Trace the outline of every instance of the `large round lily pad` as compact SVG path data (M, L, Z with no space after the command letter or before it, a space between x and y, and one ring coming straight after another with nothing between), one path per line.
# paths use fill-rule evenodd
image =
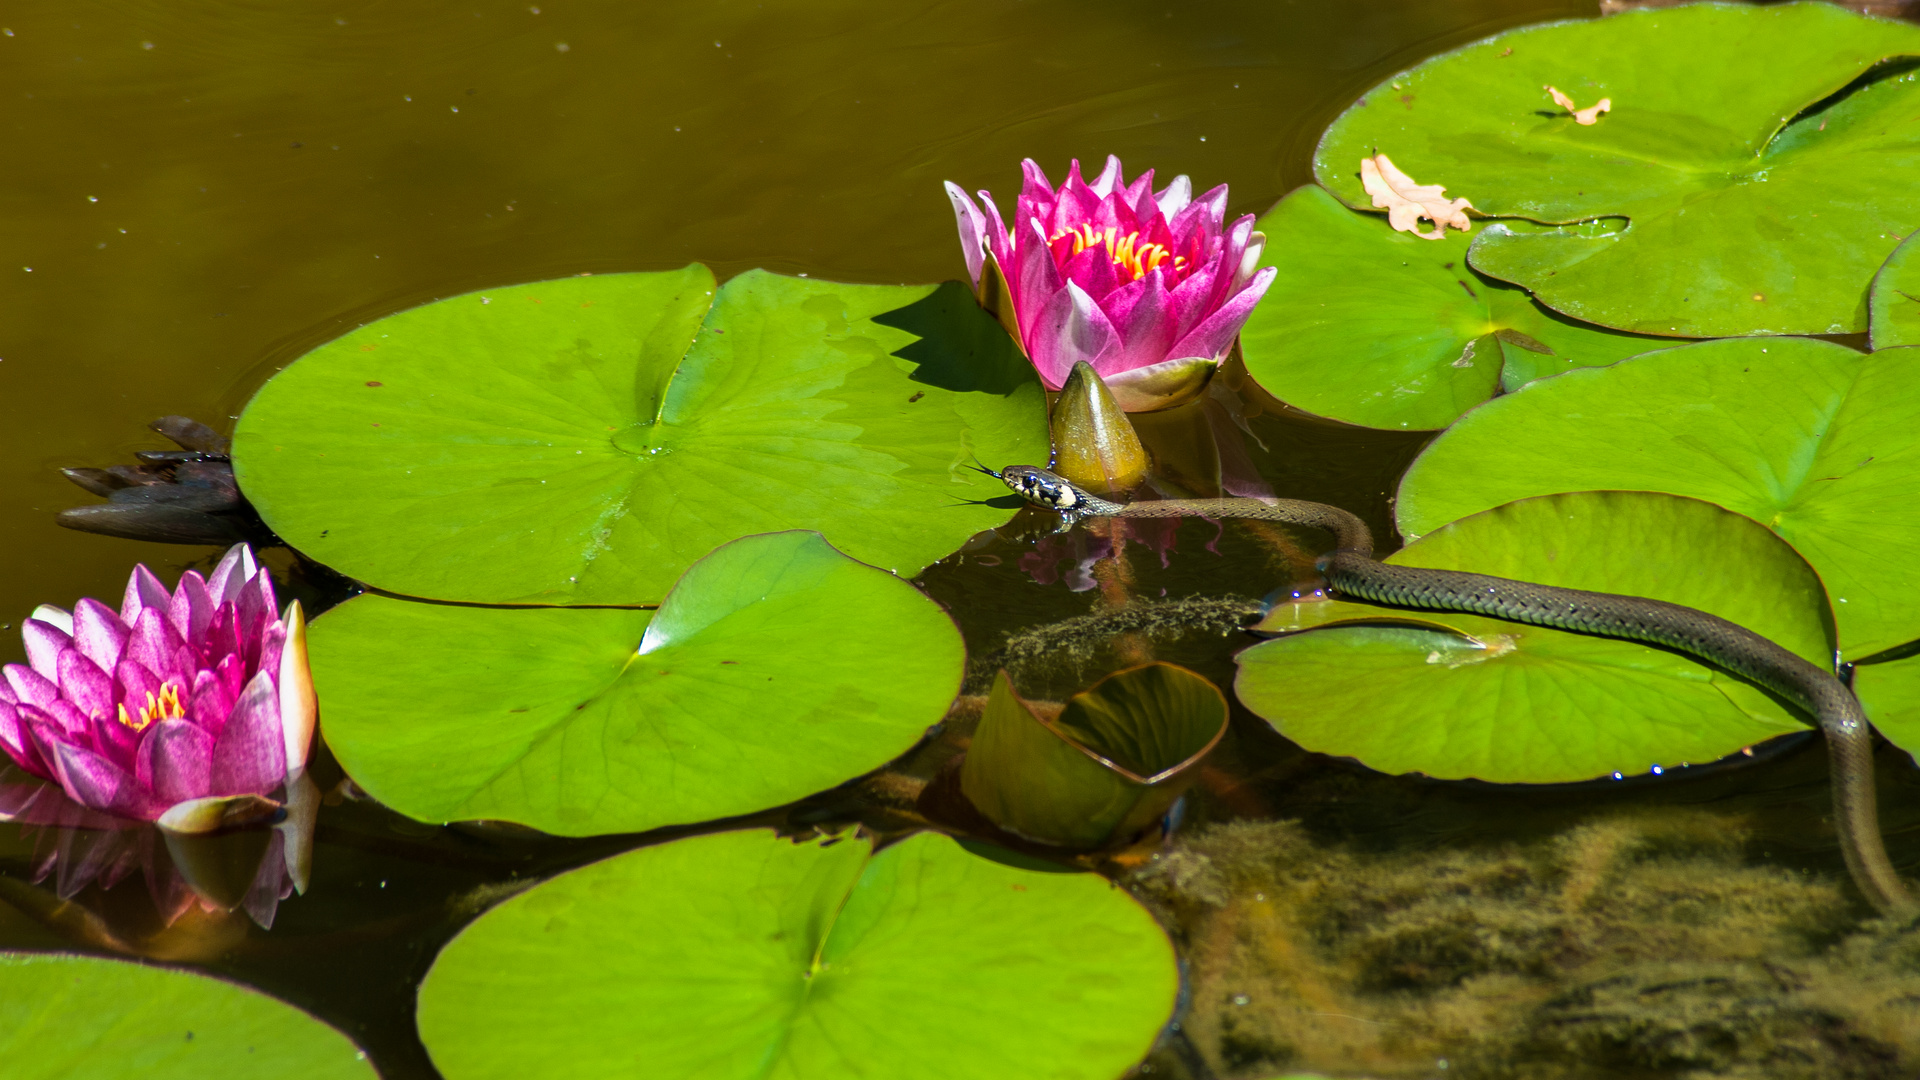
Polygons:
M847 559L814 533L789 532L745 538L719 548L688 571L656 613L621 609L499 609L429 604L370 595L354 599L314 622L310 649L327 742L355 781L389 806L421 820L507 819L566 836L621 832L745 813L790 801L883 765L939 720L958 688L964 656L959 633L939 606L894 576Z
M1870 295L1870 327L1872 347L1876 349L1920 345L1920 241L1919 231L1900 244L1875 276Z
M1440 429L1479 402L1536 378L1581 366L1603 365L1669 343L1582 324L1541 307L1525 291L1469 270L1460 243L1436 243L1391 230L1379 216L1350 210L1318 186L1306 186L1291 193L1257 223L1267 237L1267 259L1280 273L1240 334L1247 370L1270 392L1300 409L1351 423L1381 428Z
M1324 602L1279 607L1257 629L1268 633L1322 627L1264 642L1240 654L1239 699L1290 738L1311 750L1354 757L1377 770L1507 782L1562 782L1712 760L1805 724L1770 696L1715 667L1651 646L1464 614L1404 611L1357 603ZM1782 540L1740 515L1695 500L1642 492L1584 492L1523 500L1453 523L1399 551L1387 561L1399 565L1475 571L1523 581L1653 598L1701 609L1734 621L1820 665L1831 661L1831 637L1824 593L1813 570ZM1349 625L1393 619L1401 625Z
M375 1080L377 1073L345 1035L298 1010L258 992L214 978L123 961L67 955L0 953L0 1071L11 1080L201 1080L214 1077L271 1077L275 1080Z
M246 408L234 436L235 468L244 491L280 537L340 571L395 593L482 602L655 603L689 564L719 544L746 534L797 528L818 530L863 562L910 575L1009 515L1009 509L977 503L1006 493L966 465L1045 459L1043 390L1005 333L961 287L848 285L748 271L717 290L705 266L676 271L569 278L456 296L378 320L308 354L270 381Z
M447 1080L591 1080L632 1074L690 1080L810 1080L846 1077L970 1080L987 1077L1111 1080L1144 1055L1172 1008L1178 980L1172 948L1147 912L1100 877L1022 868L976 856L945 836L922 833L873 855L867 840L795 845L755 832L697 838L633 852L559 877L491 910L445 948L420 988L420 1035Z
M1897 242L1920 224L1910 179L1920 167L1920 84L1896 73L1827 101L1884 59L1920 54L1920 28L1856 15L1826 3L1774 5L1701 4L1515 30L1439 56L1375 86L1329 128L1315 155L1316 177L1351 206L1369 207L1357 176L1360 159L1379 151L1422 184L1439 184L1486 215L1560 224L1615 218L1616 227L1559 229L1485 227L1472 243L1471 261L1478 270L1530 289L1548 306L1582 320L1638 332L1700 337L1753 333L1839 333L1865 330L1867 283ZM1550 84L1584 108L1609 97L1612 109L1585 126L1548 97Z
M1834 602L1841 650L1851 660L1920 637L1920 487L1920 349L1899 349L1867 355L1821 341L1752 339L1703 343L1638 356L1605 369L1578 371L1533 384L1474 410L1427 448L1402 479L1397 502L1398 528L1409 537L1512 499L1553 492L1612 489L1665 491L1711 501L1767 525L1794 546L1820 574ZM1632 547L1644 538L1623 532L1619 542Z

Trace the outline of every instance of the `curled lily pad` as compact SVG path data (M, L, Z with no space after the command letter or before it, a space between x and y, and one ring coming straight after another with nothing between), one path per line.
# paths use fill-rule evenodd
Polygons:
M0 1056L8 1080L200 1080L211 1077L274 1077L283 1080L376 1080L376 1071L346 1036L297 1009L239 985L192 973L94 957L0 953Z
M1380 771L1507 782L1563 782L1713 760L1775 735L1805 728L1801 718L1758 689L1704 663L1651 646L1476 616L1324 601L1279 607L1256 629L1288 635L1243 651L1235 690L1243 703L1309 750L1351 756ZM1394 553L1391 564L1472 571L1525 581L1653 598L1694 607L1734 621L1818 664L1833 656L1826 602L1818 577L1785 542L1741 516L1693 499L1640 492L1583 492L1521 500L1453 523Z
M567 836L619 832L745 813L799 798L886 763L941 717L958 688L964 651L957 630L939 606L896 577L848 559L814 533L788 532L744 538L721 547L688 570L657 612L617 609L491 609L421 603L371 595L352 600L314 622L310 649L328 744L357 783L400 812L424 820L505 819Z
M1472 411L1426 449L1402 479L1395 508L1401 533L1418 537L1442 524L1512 500L1552 492L1616 489L1662 491L1708 500L1773 528L1819 572L1834 602L1839 648L1852 660L1920 637L1920 564L1909 556L1920 548L1920 396L1914 393L1920 349L1899 349L1864 355L1839 345L1806 339L1750 339L1701 343L1642 355L1607 368L1578 371L1538 382Z
M1178 980L1172 948L1147 912L1099 877L1022 868L981 857L942 835L922 833L875 853L864 838L795 846L754 832L696 838L632 852L559 877L493 908L446 947L421 985L420 1035L447 1080L608 1077L635 1073L692 1080L804 1080L819 1077L909 1077L948 1080L1025 1076L1070 1080L1110 1080L1144 1055L1172 1007Z
M1852 686L1875 728L1891 742L1913 755L1920 756L1920 659L1915 659L1910 649L1902 649L1908 655L1888 661L1861 664L1853 670Z
M1553 309L1585 321L1637 332L1702 337L1753 333L1841 333L1865 330L1868 281L1897 242L1920 225L1920 202L1911 198L1909 178L1920 165L1920 87L1899 64L1876 69L1882 61L1920 54L1920 28L1858 16L1831 4L1698 4L1512 30L1431 59L1372 88L1329 128L1315 155L1316 177L1351 207L1369 206L1357 173L1361 159L1380 152L1426 183L1442 184L1487 216L1562 225L1614 218L1618 227L1546 229L1493 223L1475 233L1470 257L1476 270L1522 285ZM1548 85L1585 102L1608 96L1612 109L1587 126L1552 101ZM1452 236L1434 247L1464 245ZM1854 84L1870 71L1885 77Z
M961 789L973 805L1002 828L1032 839L1071 848L1093 849L1128 840L1163 815L1194 779L1194 769L1226 732L1228 712L1223 694L1206 678L1173 664L1153 663L1115 673L1075 696L1057 714L1020 699L1004 670L997 677L961 770Z
M378 320L308 354L271 380L249 404L234 434L234 468L245 493L281 538L342 572L395 593L479 602L654 603L695 558L740 535L797 528L819 530L861 561L909 575L1009 516L1006 508L981 503L1005 492L964 466L973 461L1043 460L1046 446L1044 393L1016 347L962 287L848 285L748 271L716 290L711 272L698 264L679 271L568 278L456 296Z
M1581 366L1603 365L1666 343L1579 323L1539 306L1525 291L1469 270L1459 244L1432 243L1388 228L1378 215L1350 211L1321 187L1298 188L1260 219L1258 226L1268 237L1268 262L1279 270L1274 285L1241 332L1246 369L1270 392L1300 409L1355 424L1384 428L1441 429L1477 403L1536 378Z
M1876 349L1920 345L1920 254L1919 231L1900 244L1875 276L1870 294L1870 326L1872 347Z

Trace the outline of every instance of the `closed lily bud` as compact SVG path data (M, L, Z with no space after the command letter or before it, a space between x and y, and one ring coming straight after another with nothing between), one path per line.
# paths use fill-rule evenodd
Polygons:
M1144 480L1149 457L1127 416L1093 366L1082 360L1073 366L1052 412L1051 437L1054 450L1053 471L1087 490L1104 495L1132 490Z

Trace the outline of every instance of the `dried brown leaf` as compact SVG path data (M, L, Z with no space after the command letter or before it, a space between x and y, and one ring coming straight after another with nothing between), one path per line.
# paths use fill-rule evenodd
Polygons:
M1553 86L1548 85L1543 87L1550 95L1555 103L1569 112L1578 124L1585 126L1595 125L1600 114L1611 110L1611 98L1603 98L1594 105L1580 110L1573 99Z
M1410 232L1422 238L1436 240L1443 238L1448 226L1469 232L1472 223L1463 212L1472 206L1467 198L1445 199L1442 185L1419 185L1395 166L1385 154L1377 154L1361 161L1360 173L1364 189L1371 197L1373 207L1387 209L1390 225L1397 231ZM1421 231L1416 223L1422 218L1432 221L1435 227L1431 233Z

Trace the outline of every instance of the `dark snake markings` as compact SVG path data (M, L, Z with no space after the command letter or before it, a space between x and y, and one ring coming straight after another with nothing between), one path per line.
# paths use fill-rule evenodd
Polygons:
M1835 823L1846 863L1860 892L1881 913L1910 913L1916 908L1886 855L1878 823L1874 787L1871 728L1855 696L1835 675L1739 625L1698 610L1662 601L1535 584L1468 572L1393 566L1374 560L1371 533L1357 516L1336 507L1307 501L1240 498L1159 500L1121 504L1096 497L1055 474L1032 466L1011 466L994 474L1029 502L1057 511L1065 528L1087 517L1156 518L1195 516L1244 518L1317 528L1334 534L1336 547L1316 563L1331 587L1344 596L1405 608L1473 613L1528 624L1664 646L1704 659L1782 696L1815 716L1830 748Z

